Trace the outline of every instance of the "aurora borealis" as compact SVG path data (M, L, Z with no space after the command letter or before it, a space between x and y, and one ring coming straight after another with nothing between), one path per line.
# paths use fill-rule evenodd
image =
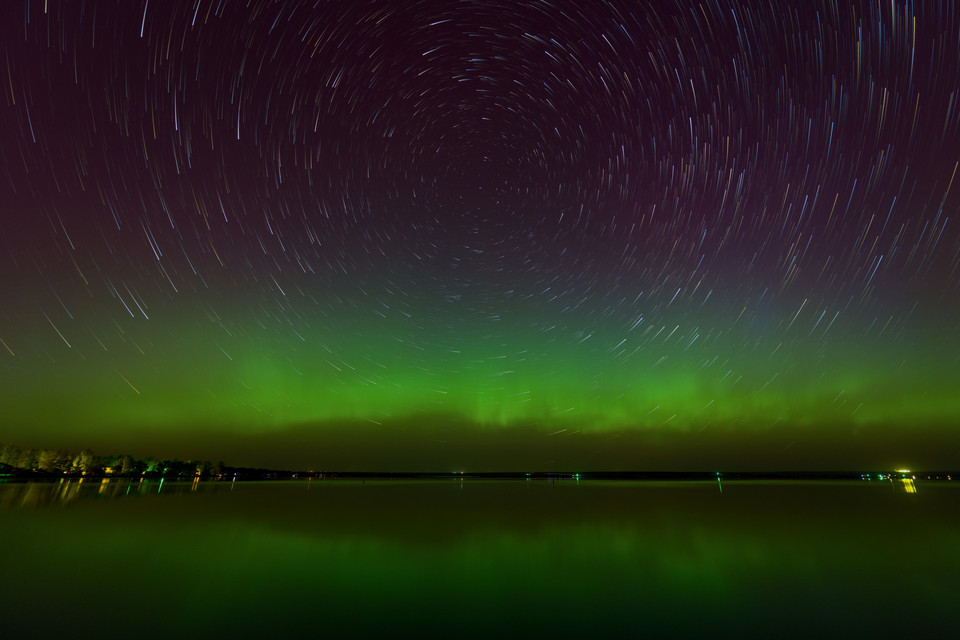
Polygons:
M246 464L375 469L538 468L797 468L909 465L948 469L960 460L960 237L956 220L960 203L960 6L950 1L911 2L361 1L182 0L17 0L5 3L0 28L0 395L2 440L31 445L165 450Z

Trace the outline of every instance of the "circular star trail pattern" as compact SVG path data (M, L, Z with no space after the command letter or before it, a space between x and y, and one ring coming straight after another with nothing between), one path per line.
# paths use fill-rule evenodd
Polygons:
M132 443L156 433L210 429L236 434L352 432L360 447L387 436L411 451L445 433L512 433L521 427L542 435L544 446L591 447L590 434L712 434L710 442L733 448L769 431L824 444L835 431L904 444L916 433L951 432L960 411L957 389L960 156L960 16L953 2L383 2L19 0L8 4L0 31L2 114L0 129L0 340L4 425L19 439L97 438Z

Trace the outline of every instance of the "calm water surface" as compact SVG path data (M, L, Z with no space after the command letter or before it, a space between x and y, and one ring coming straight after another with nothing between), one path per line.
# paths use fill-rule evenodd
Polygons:
M908 637L953 635L960 618L956 587L960 573L960 486L918 481L914 495L891 483L724 483L722 494L715 483L460 481L308 481L245 483L134 482L123 480L0 485L0 623L5 637L102 636L170 637L213 633L216 637L353 635L487 637L521 634L536 637L671 635L699 636L904 635Z

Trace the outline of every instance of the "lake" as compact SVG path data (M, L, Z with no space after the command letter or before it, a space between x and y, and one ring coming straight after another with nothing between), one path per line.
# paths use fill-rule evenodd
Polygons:
M954 635L960 616L957 600L960 566L960 485L917 479L915 494L892 482L723 482L670 482L474 480L312 480L256 482L95 481L0 483L0 626L5 637L183 637L200 633L247 637L376 635L442 637L693 636L903 635L907 637Z

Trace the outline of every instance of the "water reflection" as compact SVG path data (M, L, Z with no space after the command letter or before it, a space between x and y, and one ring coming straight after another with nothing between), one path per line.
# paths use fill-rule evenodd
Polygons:
M10 481L0 482L0 508L28 507L32 508L59 505L69 505L78 501L93 500L113 500L121 498L141 496L149 494L178 495L196 491L201 487L200 478L196 478L191 482L169 482L164 479L130 478L89 478L79 477L48 481Z
M48 635L91 635L107 621L115 628L137 628L146 619L164 619L165 626L213 636L331 635L542 637L745 635L782 637L784 630L817 635L892 635L941 637L955 619L955 576L960 573L960 486L924 480L922 493L897 492L894 482L786 483L722 482L680 483L485 481L414 482L375 481L215 482L109 478L0 485L0 504L13 508L0 515L0 564L18 585L0 600L0 614L6 634L36 636L36 619L48 620ZM78 585L66 600L51 597L51 585ZM908 590L890 590L890 579L913 586ZM137 589L115 589L122 579Z
M409 486L454 487L461 491L466 487L476 490L482 486L511 485L532 487L568 485L572 487L581 487L581 479L577 477L561 480L553 479L532 481L528 478L523 481L473 479L468 481L461 477L454 477L449 480L354 480L320 479L315 484L312 477L297 480L249 481L237 482L236 477L221 480L196 477L188 480L138 477L78 477L55 480L0 480L0 508L35 507L66 505L85 500L111 500L149 495L173 496L191 493L214 493L234 490L241 486L245 492L262 492L266 486L275 488L284 487L284 495L300 490L309 491L312 485L321 488L342 487L348 490L368 486ZM889 487L900 493L918 494L920 480L914 475L899 473L893 474L864 475L860 484ZM595 480L585 486L650 488L666 486L704 489L711 483L695 481L629 481ZM816 481L766 481L722 480L718 472L714 489L724 496L724 487L771 486L812 487L823 483ZM922 481L946 485L952 477L934 478L928 476ZM850 487L858 483L851 481L824 481L829 485Z

